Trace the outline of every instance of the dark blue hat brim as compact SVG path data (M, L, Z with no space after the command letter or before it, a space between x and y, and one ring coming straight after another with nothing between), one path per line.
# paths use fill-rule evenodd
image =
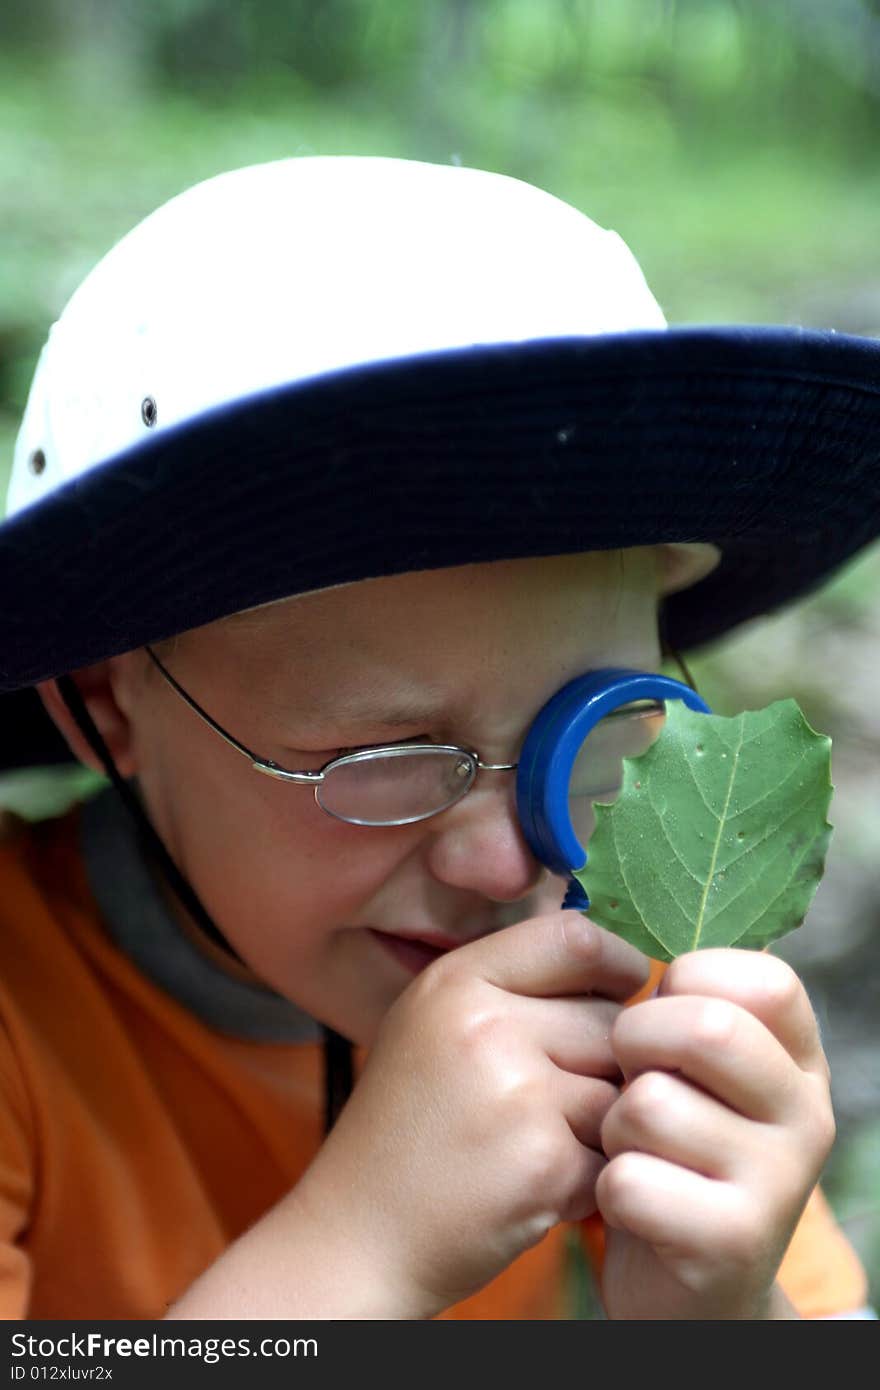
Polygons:
M714 542L723 560L707 579L666 601L668 638L681 650L701 645L810 591L880 533L880 342L794 328L718 327L473 347L338 372L250 397L153 436L9 520L0 528L0 691L10 691L265 602L372 577L493 560L672 542Z

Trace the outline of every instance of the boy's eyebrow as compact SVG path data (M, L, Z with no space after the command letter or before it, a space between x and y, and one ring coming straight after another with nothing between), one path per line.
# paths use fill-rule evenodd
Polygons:
M333 722L349 722L392 728L433 723L443 714L443 707L438 703L422 701L407 703L397 699L392 703L355 696L334 703L333 707L320 710L316 715L316 723Z

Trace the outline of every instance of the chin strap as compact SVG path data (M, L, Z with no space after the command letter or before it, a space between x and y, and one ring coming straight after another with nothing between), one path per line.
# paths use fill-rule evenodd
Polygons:
M658 610L658 626L662 659L672 661L678 668L686 683L695 693L699 693L692 675L682 656L667 638L667 614L665 601L661 601Z
M148 817L138 797L116 766L111 753L90 715L77 686L69 674L57 678L58 690L78 728L101 763L113 786L132 818L144 851L156 863L178 899L207 937L237 963L246 964L218 928L187 879L178 868ZM325 1104L324 1119L325 1135L330 1131L353 1088L353 1068L352 1043L326 1024L322 1024L323 1040Z

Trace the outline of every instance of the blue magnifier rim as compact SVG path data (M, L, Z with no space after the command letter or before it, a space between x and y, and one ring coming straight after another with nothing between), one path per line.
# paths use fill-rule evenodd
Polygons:
M712 713L705 701L687 685L663 675L620 668L605 668L577 677L559 690L539 712L529 731L520 755L516 787L518 816L527 841L536 858L557 874L569 874L584 867L588 856L573 830L569 809L569 788L574 762L587 736L599 720L619 707L638 700L681 699L692 711Z

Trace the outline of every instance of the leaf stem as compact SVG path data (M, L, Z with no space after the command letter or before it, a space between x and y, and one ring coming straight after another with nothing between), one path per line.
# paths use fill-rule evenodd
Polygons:
M698 950L709 890L714 880L715 867L733 788L738 760L743 745L745 721L740 715L740 728L739 743L731 761L730 775L725 803L718 821L718 828L714 843L709 871L700 902L695 925L695 934L691 949Z

